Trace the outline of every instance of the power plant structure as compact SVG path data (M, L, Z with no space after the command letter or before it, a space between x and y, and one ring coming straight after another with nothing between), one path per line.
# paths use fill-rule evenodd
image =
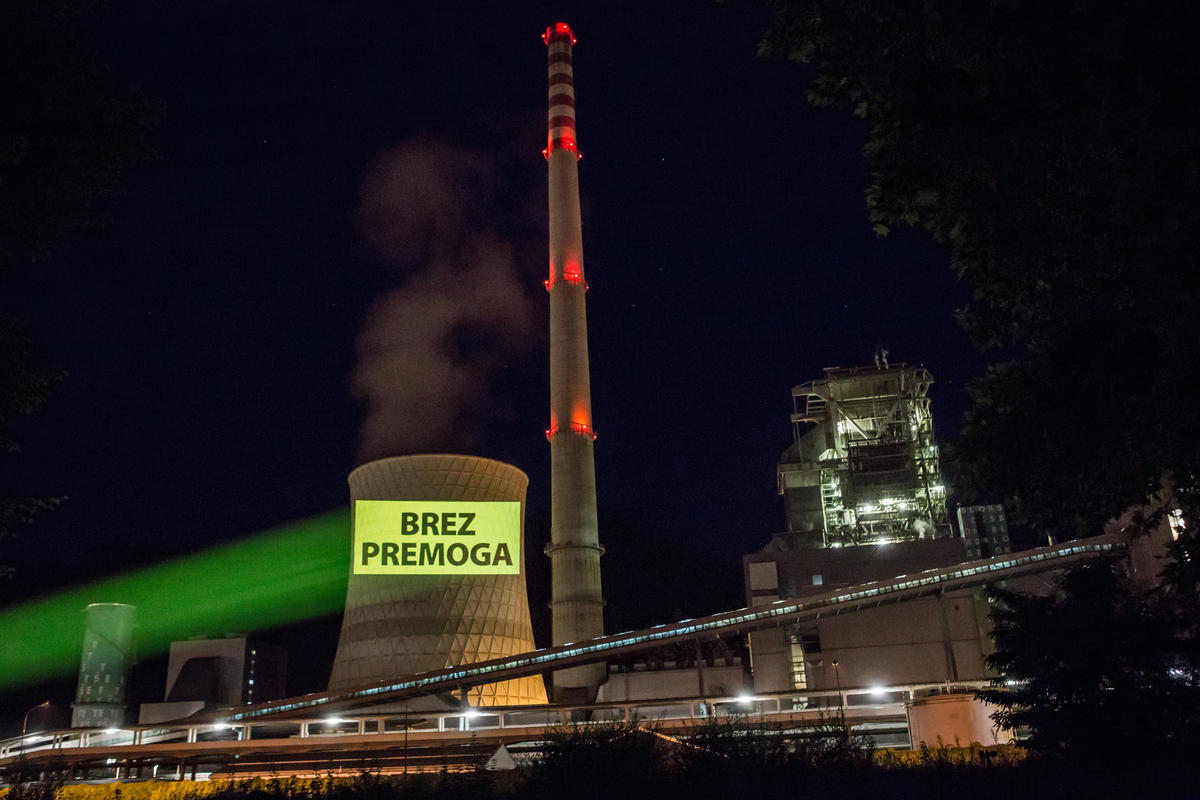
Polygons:
M820 539L815 545L835 547L944 537L951 534L928 393L934 380L926 368L884 364L873 367L825 369L823 377L792 388L794 442L781 457L777 473L779 493L785 497L788 531Z
M468 455L425 454L379 459L356 468L349 475L355 544L341 633L329 683L330 690L343 690L393 678L534 650L525 578L523 538L524 507L528 478L522 470L500 461ZM475 517L484 504L514 505L516 552L507 547L511 569L501 572L480 572L495 553L485 549ZM473 706L512 705L546 703L546 693L539 675L474 687L466 699ZM384 542L373 557L364 557L373 542L363 542L368 524L379 526ZM423 509L419 533L403 518L410 507ZM367 516L374 508L385 511L382 520ZM365 573L364 567L391 570ZM394 557L386 558L390 543Z
M925 368L882 362L873 366L825 369L823 377L792 388L794 443L782 453L777 470L778 491L784 498L787 530L776 534L761 551L744 556L744 576L748 606L755 607L968 561L968 545L949 526L929 394L934 379ZM753 633L750 638L756 689L774 691L824 689L839 685L875 685L987 679L982 647L988 639L986 602L976 590L958 590L892 607Z
M166 675L166 685L162 703L141 703L137 723L144 725L187 717L205 710L274 700L286 695L287 652L283 648L246 635L231 633L222 638L196 638L171 643Z
M545 282L550 304L550 422L545 434L551 446L552 473L551 477L552 515L551 541L545 550L552 564L552 638L555 645L595 638L603 634L603 601L600 576L600 558L604 551L599 541L594 460L595 431L591 403L585 298L587 287L583 260L572 48L576 38L566 23L555 23L543 33L548 59L548 140L544 154L548 163L549 222L549 275ZM606 675L604 664L592 664L554 672L553 693L555 701L585 702L593 700Z
M777 488L784 501L786 527L742 560L746 607L605 637L591 404L572 54L575 38L568 24L556 23L544 31L548 68L548 162L550 350L551 537L545 551L551 562L552 646L535 648L524 567L527 475L514 465L473 455L417 454L378 459L355 468L348 476L352 513L350 572L337 650L326 692L283 698L282 662L245 636L172 644L165 702L144 705L141 724L125 731L125 679L132 656L133 607L110 603L90 605L73 727L85 730L0 741L0 761L68 759L71 771L125 771L171 767L175 775L226 775L327 773L335 763L408 772L410 736L426 767L445 769L453 758L477 759L475 733L486 730L488 748L514 743L539 748L553 727L579 718L596 722L662 718L686 739L715 714L768 720L779 731L826 719L832 707L851 725L907 744L957 731L932 717L960 715L965 696L934 702L938 693L975 688L986 681L987 609L979 587L995 581L1014 581L1126 548L1116 534L1012 555L1001 506L962 509L958 537L949 525L929 396L931 373L905 364L826 369L822 377L792 388L793 441L777 462ZM702 648L721 639L739 642L727 655ZM553 675L551 706L542 675ZM747 636L751 658L740 656Z
M119 727L124 724L126 713L126 693L129 672L133 664L134 648L133 632L136 608L132 605L117 603L92 603L85 608L85 628L77 692L71 718L72 727L87 728Z
M340 691L387 679L526 652L534 648L524 570L524 504L528 478L519 468L488 459L462 455L430 454L381 459L358 467L349 477L354 514L352 567L341 634L329 684L330 691ZM545 551L552 561L552 634L555 645L593 638L603 634L598 530L588 354L572 56L573 35L566 23L556 23L543 33L548 55L548 119L549 273L544 285L550 297L550 423L546 433L551 449L552 538ZM547 702L545 688L538 676L473 687L468 701L473 705L516 705ZM553 696L556 701L591 702L606 677L605 664L592 664L554 672ZM493 519L490 504L520 506L515 554L504 542L459 539L477 534L470 521Z

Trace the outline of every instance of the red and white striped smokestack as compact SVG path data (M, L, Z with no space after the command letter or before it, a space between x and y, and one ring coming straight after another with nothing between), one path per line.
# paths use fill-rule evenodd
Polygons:
M595 437L591 407L581 227L572 50L575 39L567 24L558 22L547 29L543 37L548 49L549 102L547 147L549 202L549 274L545 283L550 299L550 426L546 432L552 455L552 540L546 551L552 562L552 632L554 645L603 636L603 606L599 560L603 552L598 535L593 444ZM554 695L557 702L590 702L607 676L604 663L559 670L553 675Z

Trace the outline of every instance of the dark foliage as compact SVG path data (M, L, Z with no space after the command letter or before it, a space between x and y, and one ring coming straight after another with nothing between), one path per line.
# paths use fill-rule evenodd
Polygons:
M149 157L148 136L160 113L130 93L117 89L104 68L81 42L91 4L62 0L0 0L0 273L19 264L27 266L48 257L54 244L71 230L101 226L103 203L116 193L127 166ZM45 401L49 387L62 376L61 372L37 366L20 323L0 314L0 452L16 450L8 429L14 418L34 411ZM58 501L50 499L0 497L0 538L10 534L14 524L26 522Z
M869 125L867 207L881 235L894 225L918 225L951 247L954 270L971 285L973 302L959 317L978 344L995 352L996 364L972 385L959 454L968 490L1002 493L1019 521L1066 535L1096 533L1099 525L1156 489L1164 472L1192 475L1200 457L1200 410L1184 386L1200 364L1200 344L1190 322L1200 296L1200 273L1195 268L1200 232L1200 130L1186 122L1190 89L1200 74L1187 7L1178 3L1106 5L1009 0L982 4L930 0L770 0L776 17L761 46L764 53L817 64L809 95L814 104L850 110Z
M747 724L735 718L712 718L688 740L689 748L683 752L686 771L692 783L726 795L744 792L757 796L771 793L773 789L803 775L814 776L822 774L832 776L874 768L870 738L852 732L836 715L813 724L782 730L767 724Z
M1190 759L1141 759L1126 755L1101 763L1079 764L1032 759L1015 762L979 757L982 747L970 757L952 756L946 748L924 752L918 760L875 759L867 743L831 720L777 732L733 717L711 721L687 741L661 735L652 724L581 724L551 734L541 747L542 756L511 771L486 772L482 761L471 771L380 775L367 771L355 778L255 779L227 784L213 791L191 791L200 785L185 782L170 792L164 784L153 785L152 793L184 800L202 795L210 800L398 800L568 797L572 799L753 797L760 800L792 800L799 795L902 798L969 797L978 800L1010 800L1014 797L1066 799L1106 796L1154 797L1163 800L1194 797L1198 769ZM22 797L50 798L61 781L52 774L24 788ZM128 789L129 796L145 796L144 786ZM122 797L119 785L113 795Z
M57 372L39 367L34 363L29 342L15 322L0 315L0 453L12 453L20 449L9 433L9 426L14 419L37 410L44 402L51 386L61 376ZM59 501L48 498L0 496L0 540L10 535L16 526L29 523L39 513L53 507ZM7 571L0 565L0 576Z
M1189 756L1200 743L1200 686L1194 660L1197 602L1194 588L1168 582L1165 589L1144 594L1128 581L1119 561L1107 560L1076 565L1061 576L1055 591L1042 596L995 589L997 607L993 614L996 649L988 664L1000 673L995 688L979 693L982 698L1000 706L996 720L1009 728L1029 731L1028 746L1040 754L1082 759L1138 758L1158 760Z
M578 800L607 798L627 790L631 786L639 786L649 796L666 792L679 775L682 767L680 745L650 729L616 723L587 725L566 728L550 734L540 762L526 776L530 796L549 796L560 787L571 785L576 787L572 793Z
M632 789L642 796L677 796L681 794L724 797L742 793L765 798L791 791L798 779L815 780L819 775L829 779L873 769L869 740L853 734L832 718L810 726L798 726L783 732L766 726L746 723L737 718L713 718L694 735L682 740L660 733L653 724L620 724L582 725L551 735L540 761L526 771L522 787L535 797L573 785L572 794L580 798L624 796Z
M87 4L55 0L0 0L0 91L4 112L0 117L0 268L43 259L66 230L101 224L102 201L117 192L126 167L149 156L148 137L159 113L118 87L80 39L87 22Z
M365 773L356 778L252 780L231 784L204 796L212 800L465 800L476 798L590 797L619 798L709 798L752 797L763 800L791 800L802 795L903 798L968 797L978 800L1010 800L1014 797L1062 800L1115 796L1152 797L1162 800L1195 797L1196 768L1189 761L1151 762L1123 759L1104 765L1077 765L1031 760L998 768L985 761L966 763L934 758L915 766L880 767L858 754L851 763L839 760L816 763L783 759L765 761L758 755L724 757L725 753L712 752L711 769L701 769L696 759L705 751L683 745L663 758L646 759L646 755L664 755L659 745L651 742L648 733L611 737L612 729L598 730L595 736L578 731L569 745L570 759L530 765L511 772L432 773L382 776ZM50 798L47 787L28 786L26 797ZM187 800L191 785L185 783L169 796ZM730 727L739 737L745 726ZM631 764L619 763L622 756L631 756ZM613 771L599 770L596 765L612 767Z
M6 800L56 800L57 794L63 783L60 773L52 771L44 776L39 776L39 780L21 780L19 775L6 796Z

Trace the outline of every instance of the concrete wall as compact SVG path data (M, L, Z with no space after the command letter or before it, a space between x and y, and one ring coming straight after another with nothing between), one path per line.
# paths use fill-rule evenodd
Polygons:
M827 689L844 688L981 679L986 677L979 620L981 599L972 590L945 595L944 599L927 598L826 618L791 629L811 642L804 655L807 689ZM786 535L775 538L767 548L744 558L748 605L761 605L783 598L803 598L866 582L890 578L965 561L965 547L961 539L930 540L874 546L787 549L791 538ZM758 693L793 690L791 647L785 629L772 629L751 634L754 688Z
M970 591L945 596L945 629L938 598L927 598L868 610L820 621L815 627L821 643L823 666L809 669L810 685L814 678L825 688L834 688L835 676L830 665L833 659L840 661L838 671L843 686L863 686L981 679L986 677L975 613L975 601ZM954 663L947 664L947 630Z
M805 538L786 533L776 535L764 550L743 557L749 604L753 604L754 595L750 572L752 563L776 562L780 596L794 598L830 591L842 587L919 572L923 570L960 563L967 560L964 540L953 538L834 548L796 546Z
M752 685L755 692L762 693L784 692L794 689L790 674L788 644L782 628L774 628L757 631L750 634L750 642L752 673ZM816 661L823 661L822 654L813 654Z
M742 664L705 667L703 671L704 689L701 693L699 672L695 668L683 669L634 671L609 673L607 682L601 688L596 702L622 702L705 696L710 697L732 697L738 695L746 686L746 676Z
M838 679L843 688L982 679L987 678L976 615L976 600L971 592L960 592L945 597L947 640L937 598L925 598L820 620L800 628L804 635L818 639L821 650L804 653L808 689L837 689ZM751 636L754 689L760 693L792 690L790 647L783 628L755 632ZM948 662L947 641L953 661ZM836 671L831 662L839 661Z
M183 719L204 710L206 704L202 701L187 701L181 702L145 703L140 705L138 725L150 725Z
M230 706L243 703L243 682L247 645L247 639L243 635L218 639L208 639L173 642L170 649L164 700L170 702L203 701L217 705ZM216 685L202 696L189 696L199 694L190 687L180 685L181 674L185 676L190 662L194 664L202 660L207 668L210 664L215 666Z

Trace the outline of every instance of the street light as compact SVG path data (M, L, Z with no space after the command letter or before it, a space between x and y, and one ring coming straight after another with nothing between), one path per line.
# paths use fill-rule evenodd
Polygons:
M21 737L21 748L18 754L17 768L16 773L16 784L19 789L23 779L22 770L26 747L26 739L29 716L36 710L52 705L51 701L47 700L31 708L25 713L23 721Z
M843 730L845 727L845 700L840 681L839 660L835 659L831 662L835 672L835 679L839 697L839 714Z
M846 736L846 743L850 742L850 728L846 728L846 694L841 691L841 672L839 672L838 667L841 662L834 658L833 662L833 678L838 684L838 716L841 721L841 731L842 735Z

